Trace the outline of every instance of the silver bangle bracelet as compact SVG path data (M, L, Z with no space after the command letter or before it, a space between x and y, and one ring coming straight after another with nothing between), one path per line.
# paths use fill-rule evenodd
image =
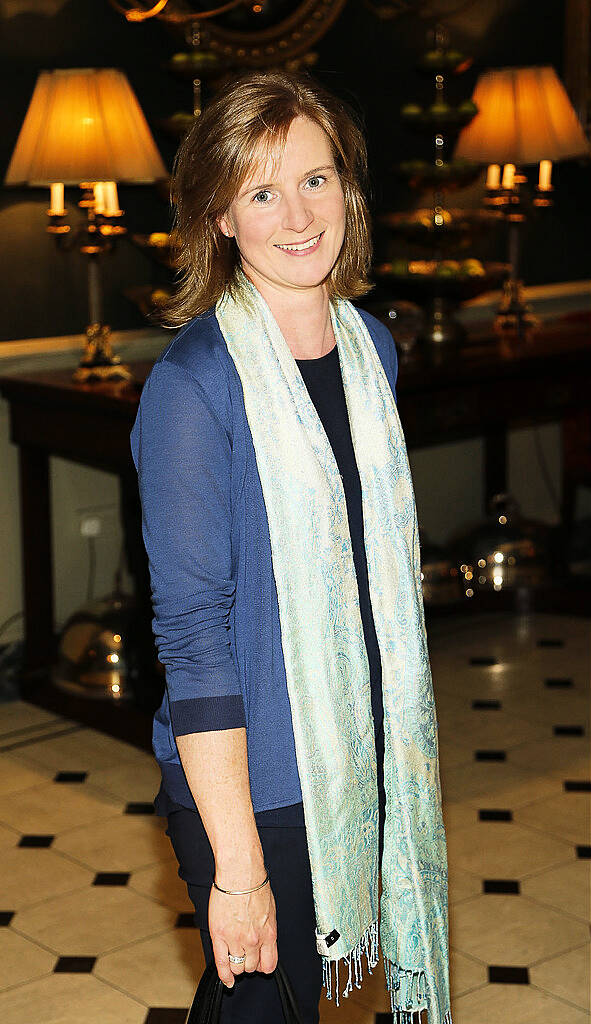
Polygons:
M256 891L264 886L269 879L268 869L267 873L265 878L263 882L259 885L249 890L237 891L224 890L218 886L214 878L213 885L218 891L226 894L237 895L242 895L250 893Z

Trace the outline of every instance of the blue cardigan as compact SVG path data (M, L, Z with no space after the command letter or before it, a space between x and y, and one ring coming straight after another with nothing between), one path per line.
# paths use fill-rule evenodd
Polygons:
M141 498L143 536L149 562L154 617L152 622L159 659L165 669L166 687L162 704L154 716L152 740L154 754L161 768L163 786L173 800L194 809L195 805L180 761L175 738L188 733L246 727L250 786L254 813L302 801L281 639L280 621L267 516L252 437L246 415L241 382L212 309L184 325L159 356L145 381L130 438ZM394 395L398 366L395 344L387 326L359 308L380 357Z

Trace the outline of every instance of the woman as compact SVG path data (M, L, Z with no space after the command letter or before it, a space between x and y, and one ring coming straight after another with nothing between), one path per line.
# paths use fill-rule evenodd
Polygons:
M292 982L305 1024L318 1023L321 988L336 999L362 984L361 953L371 970L377 963L379 936L393 1012L405 1023L413 1010L427 1007L429 1024L450 1024L447 933L447 863L439 778L437 726L422 606L418 533L411 477L395 401L396 350L388 329L349 301L369 291L370 223L362 188L366 163L364 138L346 107L306 76L274 72L247 74L224 89L199 118L179 149L174 179L182 279L168 311L168 324L183 327L161 354L146 381L131 439L142 499L144 539L150 563L156 643L166 674L166 694L154 721L153 746L163 774L155 810L166 816L171 840L192 900L207 962L214 958L224 989L222 1021L277 1024L282 1018L273 972L279 956Z

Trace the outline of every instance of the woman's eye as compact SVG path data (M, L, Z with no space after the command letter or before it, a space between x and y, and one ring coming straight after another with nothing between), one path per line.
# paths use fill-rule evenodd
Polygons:
M272 194L267 190L262 190L253 197L253 201L257 202L260 205L264 205L268 200L264 198L261 201L260 197L268 197Z
M311 184L313 190L317 189L326 179L324 175L315 175L308 179L307 184Z

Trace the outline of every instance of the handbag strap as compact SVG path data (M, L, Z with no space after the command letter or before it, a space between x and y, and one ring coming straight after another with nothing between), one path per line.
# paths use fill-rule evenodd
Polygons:
M217 972L215 961L212 961L205 969L199 983L185 1024L219 1024L222 998L224 986ZM302 1024L302 1020L291 983L282 965L279 961L273 974L275 978L286 1024Z

